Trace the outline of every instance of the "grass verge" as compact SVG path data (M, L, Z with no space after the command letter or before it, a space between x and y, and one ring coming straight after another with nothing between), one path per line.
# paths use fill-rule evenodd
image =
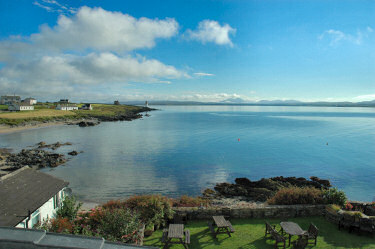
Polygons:
M265 228L265 219L234 219L230 221L235 229L235 231L230 238L227 234L219 234L215 240L210 233L207 225L207 221L191 221L184 227L190 230L191 238L191 243L188 248L199 249L236 249L234 248L242 249L259 248L261 249L274 248L274 240L264 238ZM339 231L336 225L329 223L322 217L308 217L304 218L295 218L287 220L298 223L302 229L307 230L311 221L318 227L319 231L318 241L316 246L310 245L307 248L356 248L375 248L375 238L368 235L362 235L352 234L343 230ZM144 245L153 246L161 248L164 246L161 242L162 230L158 230L149 237L145 237ZM280 229L280 219L268 219L269 223L276 225L276 230ZM168 248L174 249L184 247L181 245L173 245ZM293 236L292 241L296 240L298 236Z

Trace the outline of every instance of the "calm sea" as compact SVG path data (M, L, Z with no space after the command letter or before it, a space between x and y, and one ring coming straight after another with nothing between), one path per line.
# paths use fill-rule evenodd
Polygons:
M103 201L116 198L123 198L134 194L151 193L158 193L170 196L176 196L184 194L199 195L203 189L214 186L218 182L233 182L236 177L247 177L254 181L263 177L284 176L308 177L313 176L330 179L333 184L346 192L351 199L365 201L372 201L375 195L375 108L286 107L232 106L154 106L160 110L151 112L149 117L129 122L107 122L94 127L62 126L23 131L11 134L0 135L0 147L19 149L44 141L48 143L61 142L72 142L73 146L60 147L57 152L64 153L74 150L85 152L70 159L65 165L43 171L68 181L72 189L82 200L93 201Z

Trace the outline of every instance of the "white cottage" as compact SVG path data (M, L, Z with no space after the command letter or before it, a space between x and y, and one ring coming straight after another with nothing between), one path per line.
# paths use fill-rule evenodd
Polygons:
M85 104L83 105L82 106L82 110L93 110L92 104Z
M56 110L62 110L67 111L74 110L78 110L78 106L73 104L58 104L56 108Z
M11 111L27 111L34 110L34 106L29 104L23 103L14 103L9 105L8 106L8 110Z
M27 98L22 101L22 102L26 104L31 105L37 104L37 100L33 98Z
M55 177L27 167L23 167L0 178L0 226L4 226L22 228L31 228L36 224L44 219L54 217L57 209L61 204L65 196L65 190L69 183Z
M12 95L8 96L10 95L4 95L6 96L1 96L0 99L0 104L7 105L14 103L22 102L21 101L21 100L20 96Z

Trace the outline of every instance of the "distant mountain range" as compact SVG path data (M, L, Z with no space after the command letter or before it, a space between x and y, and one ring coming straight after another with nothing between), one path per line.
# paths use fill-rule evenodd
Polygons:
M252 102L246 101L240 98L232 98L217 102L209 102L187 101L174 101L162 100L148 101L149 105L233 105L256 106L316 106L339 107L375 107L375 100L370 101L354 102L326 102L322 101L318 102L305 102L294 100L263 100ZM121 101L121 104L138 105L144 105L146 101Z

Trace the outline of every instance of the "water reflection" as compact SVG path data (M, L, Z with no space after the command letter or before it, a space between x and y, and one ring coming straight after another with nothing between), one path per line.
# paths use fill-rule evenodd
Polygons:
M308 177L312 175L329 178L337 186L345 190L349 196L358 200L372 200L375 182L367 180L375 177L375 168L372 164L375 153L375 110L368 108L345 108L222 106L161 106L162 111L151 112L151 117L129 122L102 123L98 126L83 128L75 126L62 126L18 132L13 134L0 135L0 147L7 147L19 149L44 141L48 143L72 141L72 146L61 147L56 151L64 153L74 150L85 152L74 157L63 166L53 169L42 170L69 181L72 188L83 199L94 201L103 201L115 198L123 198L133 194L148 193L159 193L172 196L187 194L197 195L204 189L218 182L232 181L236 177L249 177L255 180L260 178L280 175Z

